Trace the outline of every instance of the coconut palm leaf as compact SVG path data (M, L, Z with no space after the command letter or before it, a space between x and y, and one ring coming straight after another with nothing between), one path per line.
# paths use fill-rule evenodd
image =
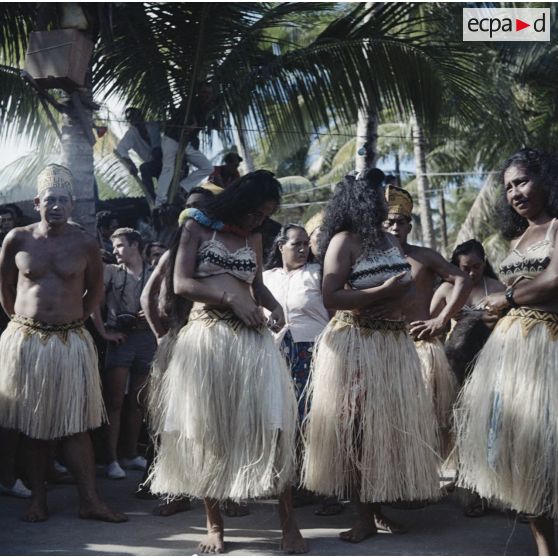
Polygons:
M303 191L307 191L313 188L313 183L306 178L302 176L287 176L278 178L279 182L281 183L284 195L293 194L297 194Z

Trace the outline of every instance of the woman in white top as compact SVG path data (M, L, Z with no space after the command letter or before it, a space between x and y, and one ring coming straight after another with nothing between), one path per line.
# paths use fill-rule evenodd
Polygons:
M309 237L302 225L288 224L283 226L275 240L263 279L265 285L282 306L288 330L283 342L283 346L290 364L299 404L299 416L302 421L306 401L303 396L308 378L313 349L315 340L329 322L330 315L324 305L321 292L321 273L319 264L312 262L309 246Z
M315 262L310 247L310 238L305 228L301 225L291 223L283 226L275 240L263 277L264 284L282 306L288 328L282 342L282 350L285 354L291 370L297 396L300 422L304 419L306 410L306 387L309 375L315 341L326 326L331 316L323 303L321 288L321 266ZM337 497L324 499L316 511L317 515L337 515L343 511L342 504ZM296 489L293 495L294 505L304 505L313 501L311 494L303 489Z

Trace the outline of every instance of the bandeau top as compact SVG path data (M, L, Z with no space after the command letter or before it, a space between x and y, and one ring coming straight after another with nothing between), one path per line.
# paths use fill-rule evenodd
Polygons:
M513 248L507 257L502 262L500 268L500 273L505 284L510 285L514 284L521 279L532 279L538 275L547 268L550 262L554 246L554 234L556 219L553 219L548 228L544 239L529 246L522 251ZM524 233L515 244L516 247L519 244L525 233Z
M211 239L203 241L200 245L197 252L195 278L202 278L224 274L228 274L244 282L251 284L255 278L257 267L257 263L255 251L249 246L247 238L245 246L231 252L220 240L215 238L216 230Z
M385 250L379 249L374 249L360 255L352 268L348 283L353 289L363 289L378 286L393 276L403 272L408 273L408 279L411 279L411 267L402 254L398 246L394 245L390 248Z

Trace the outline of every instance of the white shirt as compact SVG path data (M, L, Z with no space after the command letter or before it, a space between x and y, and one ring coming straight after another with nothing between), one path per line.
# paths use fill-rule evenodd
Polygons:
M142 161L147 162L152 161L152 149L161 146L160 132L160 128L158 124L154 122L146 122L145 125L150 139L151 145L143 139L138 130L135 126L130 126L118 144L116 150L121 157L129 158L129 151L133 149Z
M263 280L265 285L282 307L294 342L313 342L329 322L329 314L324 306L321 291L320 265L311 263L292 271L288 272L281 268L275 268L263 272Z

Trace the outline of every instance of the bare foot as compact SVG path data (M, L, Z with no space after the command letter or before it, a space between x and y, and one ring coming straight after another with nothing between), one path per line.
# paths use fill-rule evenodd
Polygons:
M128 521L128 518L125 514L113 511L107 505L100 501L86 506L81 504L79 511L79 515L80 519L89 520L95 520L116 523L120 523Z
M152 514L156 516L161 516L166 517L174 515L174 514L190 510L191 508L191 504L189 498L185 497L169 502L163 502L153 509Z
M403 525L387 517L381 513L374 513L374 520L377 530L385 532L392 534L403 534L408 532L408 529Z
M46 502L38 500L33 499L30 505L27 509L25 513L21 518L24 521L33 523L38 522L43 522L48 520L48 510Z
M373 521L369 523L370 522L363 522L362 520L358 520L354 527L347 531L339 533L339 537L344 541L354 543L358 543L377 534L377 529Z
M214 526L208 528L208 534L204 539L198 546L199 552L206 554L215 554L224 552L224 541L223 526Z
M282 540L280 546L280 550L285 554L291 555L296 554L304 554L309 551L308 546L301 533L295 521L291 522L289 521L283 528Z

